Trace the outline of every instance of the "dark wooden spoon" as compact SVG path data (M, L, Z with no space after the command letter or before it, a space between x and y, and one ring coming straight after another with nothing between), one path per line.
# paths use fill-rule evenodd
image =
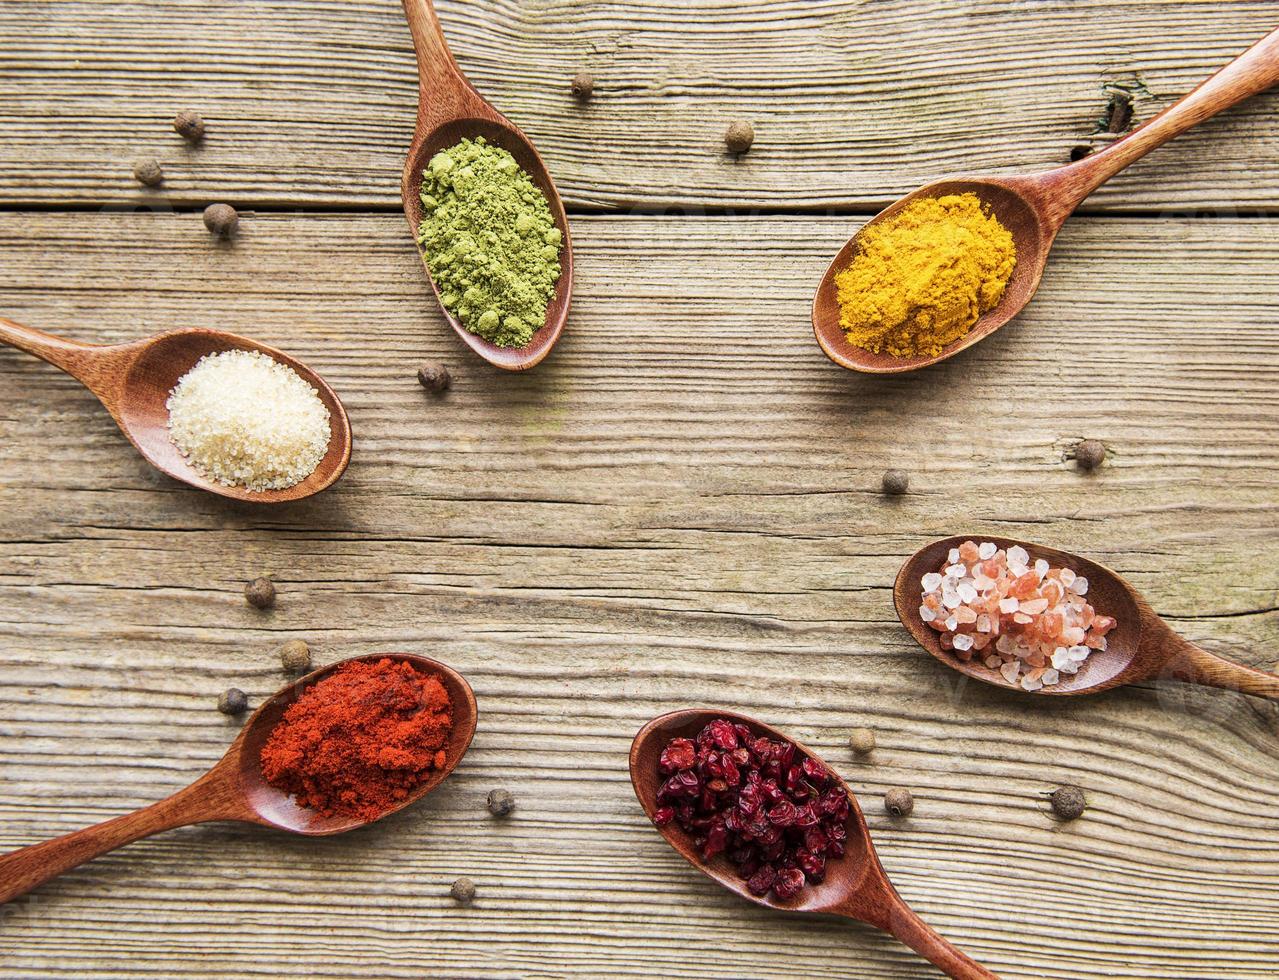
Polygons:
M705 863L690 839L677 825L657 828L676 851L698 869L729 890L758 905L789 912L821 913L860 920L891 934L953 978L964 980L998 980L997 975L978 964L934 931L903 900L892 885L878 859L866 823L852 791L840 780L851 802L845 856L829 861L824 882L806 885L795 898L785 902L752 894L723 854ZM693 738L712 720L723 717L747 726L760 736L793 742L799 752L821 761L819 755L779 731L748 716L719 709L686 709L665 714L647 723L634 738L630 753L630 775L638 800L651 821L655 815L657 794L662 780L658 766L660 754L671 738Z
M337 395L322 378L301 362L266 345L222 331L194 328L177 330L125 344L102 346L72 342L0 317L0 341L50 362L85 385L103 404L129 440L150 463L172 477L221 496L258 503L277 503L307 498L331 486L344 472L351 456L352 440L349 420ZM241 487L223 485L200 474L186 459L169 437L167 399L174 386L204 355L236 349L258 351L287 366L314 387L330 414L330 441L325 455L312 473L296 485L280 490L251 491Z
M313 672L282 689L255 711L221 760L199 780L167 798L145 808L61 837L29 846L0 857L0 905L92 859L137 840L173 828L220 819L256 824L310 836L327 836L358 828L374 821L337 815L329 816L298 806L291 797L267 784L260 771L260 754L264 743L286 709L310 686L345 664L358 660L374 661L386 658L409 662L422 671L439 676L452 701L453 729L446 750L446 764L383 817L409 806L436 788L454 769L468 749L476 728L477 706L469 683L459 673L436 661L406 654L382 653L340 661Z
M1037 695L1077 695L1160 678L1170 678L1279 700L1279 677L1232 662L1201 649L1177 634L1158 616L1137 590L1111 569L1077 555L1018 540L987 535L968 535L945 538L926 545L904 563L894 584L894 602L900 619L921 646L952 669L991 684L1029 694L975 657L966 663L940 647L939 634L920 618L923 574L940 570L951 548L960 546L964 541L991 542L1005 549L1015 545L1025 548L1033 561L1042 558L1055 567L1067 567L1088 578L1087 599L1099 614L1114 617L1118 623L1107 636L1107 649L1093 652L1074 675L1062 674L1059 683L1032 692Z
M1002 177L965 177L943 180L915 191L885 209L844 245L824 274L813 299L812 322L817 342L835 363L852 370L871 373L896 373L910 371L942 361L975 344L1006 324L1027 305L1039 285L1050 249L1065 220L1098 187L1150 151L1214 115L1279 82L1279 29L1275 30L1180 100L1122 139L1103 150L1067 166L1036 174ZM967 334L948 345L937 355L905 357L873 353L850 343L842 329L835 277L852 262L864 229L895 214L916 199L963 193L975 193L1014 236L1017 252L1016 266L1001 303L983 315Z
M560 258L561 274L543 325L523 348L500 347L471 332L440 302L440 309L459 337L480 356L501 369L519 371L534 367L549 353L562 332L569 311L573 274L573 256L570 232L562 201L546 166L534 146L518 128L491 106L468 81L451 55L431 0L403 0L416 52L419 75L419 103L414 136L408 152L402 179L403 207L415 244L422 219L420 188L424 168L437 152L452 146L462 139L483 136L488 142L507 150L547 198L554 221L563 236ZM442 297L423 256L423 267L438 302Z

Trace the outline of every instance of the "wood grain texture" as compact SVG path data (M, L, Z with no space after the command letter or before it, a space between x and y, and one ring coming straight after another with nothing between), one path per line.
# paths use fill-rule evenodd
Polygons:
M1137 88L1136 120L1150 118L1276 25L1270 0L1052 0L1012 3L1001 0L665 0L440 0L439 14L462 69L490 101L528 134L541 150L570 208L647 209L794 207L875 210L920 184L954 173L1013 173L1055 166L1094 135L1114 84ZM0 200L10 203L201 207L215 199L256 206L393 207L415 116L416 72L403 12L396 0L131 0L12 0L0 6ZM1141 162L1088 203L1089 209L1276 211L1273 126L1279 95L1271 92L1244 105ZM207 117L209 135L202 149L189 150L169 128L175 111L190 105ZM758 136L750 155L734 160L723 150L722 133L738 117L753 120ZM155 155L166 172L161 192L142 191L131 176L132 162ZM568 81L584 67L598 75L596 96L586 109L573 100Z
M346 837L314 842L230 826L177 830L91 863L1 913L0 967L5 975L706 976L920 978L936 974L892 940L835 920L780 920L697 877L650 828L629 787L625 753L642 722L675 706L723 703L783 728L825 755L858 792L888 874L929 923L1006 978L1271 978L1279 951L1279 710L1243 696L1163 684L1047 704L961 681L918 649L895 619L890 590L900 562L929 538L964 530L1006 533L1090 555L1121 572L1191 641L1262 668L1279 658L1279 455L1279 225L1270 220L1083 218L1066 225L1037 298L1022 317L978 348L914 378L857 378L827 362L813 342L807 304L827 259L858 222L824 217L578 217L575 310L556 352L533 373L507 377L468 355L435 310L400 215L245 215L236 246L213 248L197 214L66 214L0 213L0 311L86 341L113 342L179 325L211 325L250 335L306 359L334 385L350 412L356 447L346 478L320 498L263 511L172 483L138 459L90 394L40 361L0 349L0 847L15 847L127 811L182 786L220 756L237 728L214 710L216 694L234 683L258 701L280 685L275 645L305 637L321 662L391 648L436 657L467 674L479 698L479 732L463 766L421 806ZM1071 825L1053 822L1045 793L1067 781L1086 788L1089 814ZM266 571L277 575L279 607L265 615L243 603L243 582ZM1097 474L1080 475L1069 456L1082 437L1103 439L1111 454ZM438 401L413 378L425 358L445 360L456 382ZM500 784L516 792L520 808L504 823L487 816L483 795ZM915 815L894 823L879 798L890 785L914 789ZM873 765L855 761L843 741L857 724L879 733ZM879 476L891 464L912 472L909 496L881 498ZM455 908L447 888L462 873L477 880L476 906Z

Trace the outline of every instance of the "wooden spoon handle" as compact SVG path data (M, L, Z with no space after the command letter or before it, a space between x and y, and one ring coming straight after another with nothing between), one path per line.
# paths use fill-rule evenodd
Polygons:
M110 409L117 396L125 367L137 354L140 345L91 345L68 340L0 317L0 341L31 354L57 367L78 380L93 392Z
M954 980L999 980L998 976L978 963L939 934L905 903L881 869L878 875L872 876L839 912L868 923L892 935L936 966Z
M1062 189L1055 199L1065 211L1058 215L1062 221L1090 194L1109 179L1151 151L1201 122L1234 105L1279 83L1279 29L1276 29L1202 83L1197 88L1134 131L1105 149L1068 166L1050 172L1045 177Z
M419 74L419 102L417 136L422 137L441 123L452 119L473 116L491 118L495 115L467 79L453 58L431 0L402 0L414 45Z
M1279 700L1279 676L1232 662L1182 640L1181 648L1168 665L1171 676L1181 681L1237 691L1256 696Z
M244 819L245 805L236 806L234 797L227 793L215 770L188 787L163 800L139 810L54 839L25 847L0 857L0 905L16 898L87 861L134 841L168 829L215 819Z

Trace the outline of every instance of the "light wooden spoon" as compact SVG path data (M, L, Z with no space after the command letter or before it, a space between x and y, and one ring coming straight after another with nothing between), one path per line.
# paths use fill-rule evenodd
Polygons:
M534 146L518 128L491 106L467 80L450 53L431 0L403 0L416 52L419 75L419 103L414 136L408 152L402 179L403 207L415 244L422 219L420 192L423 171L435 153L452 146L462 139L483 136L488 142L507 150L547 198L554 221L563 236L560 256L561 274L544 322L525 347L517 348L500 347L471 332L440 302L442 312L460 338L479 355L501 369L516 371L529 369L545 358L560 336L569 312L573 275L573 251L566 213L550 174ZM442 297L422 254L423 267L438 302Z
M890 933L956 980L998 980L997 975L975 962L928 926L900 897L880 864L854 793L834 774L850 800L845 856L828 862L825 879L819 884L808 883L795 898L785 902L751 893L724 854L705 863L685 831L673 824L657 829L681 856L723 887L756 904L783 911L827 914L855 919ZM647 723L637 734L630 750L630 775L637 798L651 821L655 815L658 790L663 779L658 768L661 752L674 737L693 738L713 719L724 718L748 726L756 735L795 743L797 752L821 761L816 753L777 730L750 717L719 709L686 709L665 714Z
M182 329L123 344L104 346L79 344L0 317L0 341L48 361L82 383L101 401L128 439L151 464L172 477L221 496L257 503L277 503L307 498L331 486L344 472L350 460L352 441L349 421L339 398L324 380L300 361L260 343L222 331L197 328ZM330 414L330 441L325 455L312 473L296 485L280 490L251 491L241 487L223 485L199 473L186 459L169 437L166 401L173 387L204 355L236 349L258 351L293 369L315 389Z
M1040 173L1005 177L963 177L940 181L915 191L884 210L848 241L833 260L819 284L813 301L812 322L817 342L835 363L852 370L871 373L901 373L934 364L974 345L1007 323L1027 305L1039 285L1050 249L1065 220L1098 187L1150 151L1214 115L1279 83L1279 29L1275 30L1180 100L1138 129L1104 149L1070 165ZM895 214L916 199L963 193L975 193L1014 236L1017 253L1016 267L1000 304L983 315L967 334L948 345L938 355L905 357L874 353L849 343L842 326L835 277L853 261L864 228Z
M1088 578L1087 600L1099 614L1114 617L1118 623L1107 636L1107 649L1093 652L1075 675L1062 674L1060 683L1032 692L1040 695L1069 696L1111 689L1122 685L1167 678L1279 700L1279 677L1229 661L1190 643L1171 629L1155 612L1135 588L1110 568L1073 554L1013 539L984 535L946 537L926 545L904 563L894 584L894 602L900 619L921 646L951 668L984 682L1025 693L1019 685L1011 684L997 670L986 667L978 654L967 663L940 647L940 635L920 618L923 574L941 569L951 548L959 547L964 541L991 542L1004 549L1017 545L1025 549L1033 561L1042 558L1055 567L1067 567Z
M254 712L222 759L210 771L188 787L148 807L61 837L25 847L0 857L0 905L92 859L137 840L170 829L203 822L223 820L257 824L308 836L327 836L358 828L374 821L337 815L329 817L296 804L292 797L266 783L260 771L260 754L264 743L286 709L311 685L346 664L357 660L374 661L385 658L409 662L423 672L439 676L451 699L453 715L453 731L445 749L446 764L383 817L413 804L437 787L455 768L470 745L476 727L477 709L474 695L467 681L453 669L428 658L385 652L337 662L305 676L281 690Z

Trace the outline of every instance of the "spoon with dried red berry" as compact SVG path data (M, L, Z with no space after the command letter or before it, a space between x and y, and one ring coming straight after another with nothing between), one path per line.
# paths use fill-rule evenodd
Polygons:
M849 787L811 751L773 728L743 715L717 709L686 709L650 720L637 734L630 752L631 779L638 799L655 826L680 855L721 885L756 904L785 911L829 914L856 919L890 933L956 980L998 980L997 975L981 966L933 930L899 896L877 859L864 817Z
M921 646L952 669L994 685L1038 694L1071 695L1101 691L1132 683L1169 678L1279 700L1279 677L1217 656L1182 638L1156 613L1138 591L1113 570L1077 555L1010 538L961 535L932 541L904 562L894 585L894 601L900 619Z

